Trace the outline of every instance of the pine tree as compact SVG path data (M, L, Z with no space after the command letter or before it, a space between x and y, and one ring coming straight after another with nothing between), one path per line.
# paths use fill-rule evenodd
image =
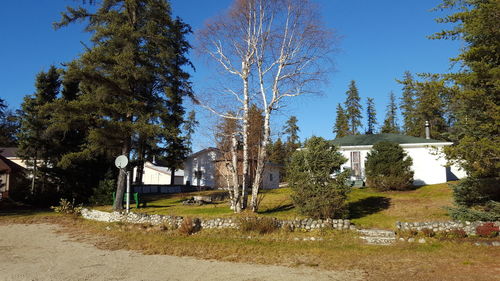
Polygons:
M415 86L415 82L412 75L409 71L405 71L404 75L402 80L397 80L397 82L403 86L400 108L403 119L403 130L404 134L411 136L416 136L420 131L421 123L419 127L419 125L415 120L416 99Z
M76 9L70 7L56 26L61 27L76 21L88 21L86 30L92 33L92 45L74 64L78 66L78 75L83 93L76 102L86 107L90 107L97 123L90 131L84 148L78 157L87 157L97 152L105 151L113 155L123 154L130 157L130 152L138 148L135 139L157 142L169 140L166 156L176 156L169 160L169 167L177 166L180 161L174 153L184 147L180 136L180 127L182 123L183 109L181 105L182 97L190 94L189 76L182 68L190 65L185 55L190 46L184 38L191 30L180 19L172 20L170 5L165 0L103 0L95 13L80 7ZM122 202L125 186L126 172L122 171L118 175L116 198L113 208L120 211L123 207ZM178 151L180 155L184 155L184 151Z
M382 126L381 131L383 133L394 133L396 134L400 132L399 127L397 123L397 110L396 99L394 93L391 91L389 95L389 103L387 107L386 113L386 117Z
M195 111L193 110L191 111L190 111L183 125L183 129L185 136L185 141L186 149L187 147L189 153L192 153L192 138L197 126L199 126L199 122L197 121Z
M431 138L436 139L444 140L448 129L447 123L445 117L445 106L444 99L448 94L448 89L444 86L444 81L440 81L435 77L430 79L430 80L415 82L415 88L416 96L414 113L412 117L414 124L410 135L418 137L426 137L425 132L425 122L429 120L430 126L430 132Z
M52 114L53 113L43 110L44 106L53 102L58 96L61 84L60 77L57 69L52 65L47 72L41 72L37 75L35 84L36 92L32 95L26 96L21 106L20 116L19 117L20 121L18 154L23 159L32 167L32 177L31 190L32 194L39 195L45 191L47 180L47 168L54 164L53 154L54 144L53 139L47 138L45 132L49 125ZM40 183L36 182L40 176Z
M374 134L375 132L375 125L377 124L376 117L375 105L374 104L373 98L368 98L367 101L367 129L366 134Z
M283 131L284 135L287 135L287 143L292 144L299 144L299 138L298 133L300 129L297 124L298 120L296 116L291 116L286 122L285 126L283 127Z
M333 133L336 134L336 138L344 137L345 136L349 135L349 129L348 120L345 112L340 103L337 105L336 114L336 119L335 124L333 129Z
M275 142L270 144L269 153L269 162L273 163L274 164L280 165L280 181L286 178L286 168L289 162L290 154L286 146L279 137Z
M362 107L360 103L360 99L357 87L354 80L352 80L349 85L349 89L346 93L347 97L345 103L345 114L348 121L349 127L349 134L354 135L359 134L358 128L361 126L361 117L362 117L361 113Z
M500 22L498 18L499 2L495 0L465 0L461 1L443 1L439 9L452 9L456 12L437 21L453 25L452 30L444 30L434 35L432 39L460 39L464 41L464 47L459 55L452 61L460 63L462 67L459 72L445 75L448 82L452 82L456 87L451 99L454 104L454 116L456 120L451 138L456 144L446 148L446 153L449 160L454 160L466 170L470 176L483 178L488 177L499 177L500 163L498 159L500 152L500 121L499 117L500 69L500 46L498 42L500 35Z
M0 98L0 147L6 147L15 146L17 142L17 138L16 136L19 125L18 124L16 116L8 109L7 105L4 100Z

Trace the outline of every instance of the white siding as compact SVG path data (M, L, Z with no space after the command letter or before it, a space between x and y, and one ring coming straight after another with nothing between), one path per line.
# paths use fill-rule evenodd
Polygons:
M271 165L266 165L265 170L264 168L263 181L262 188L265 189L274 189L279 188L279 181L280 175L279 168Z
M456 166L452 166L449 168L445 167L446 161L442 154L442 146L449 145L448 143L444 144L401 144L401 146L413 160L412 170L414 171L414 185L419 185L443 183L453 179L452 175L459 179L465 177L465 173ZM352 151L359 151L362 160L361 163L362 176L365 177L365 164L367 153L371 150L372 146L370 145L365 145L363 146L344 146L339 148L339 152L348 160L342 167L341 169L350 168L351 162L350 155Z
M207 186L214 187L215 183L215 161L217 157L217 152L213 150L206 150L189 157L184 163L184 181L187 185L188 180L192 186ZM201 177L196 177L196 172L201 173Z

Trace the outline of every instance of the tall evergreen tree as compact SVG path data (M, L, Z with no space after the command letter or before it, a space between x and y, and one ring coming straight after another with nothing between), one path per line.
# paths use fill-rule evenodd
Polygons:
M20 117L20 122L18 154L28 163L32 170L32 176L31 191L33 195L38 195L44 192L47 181L47 167L54 165L54 159L51 159L54 144L52 139L46 137L45 132L49 125L49 121L51 117L51 113L43 110L44 106L53 102L57 97L61 85L60 76L57 69L52 65L47 72L41 72L37 75L35 84L36 92L32 95L26 96L21 106ZM40 182L36 181L40 178Z
M420 132L420 128L415 119L416 100L415 86L415 82L412 75L409 71L405 71L404 75L402 80L397 80L397 82L403 86L400 107L401 113L403 117L403 131L406 135L415 136Z
M374 134L375 132L375 125L377 124L376 117L376 112L373 98L368 98L367 101L367 129L366 134Z
M284 135L287 135L287 143L295 144L299 144L299 138L298 133L300 129L297 124L298 120L296 116L291 116L286 122L284 128L283 126L283 131Z
M431 79L424 81L415 82L415 88L416 96L414 113L412 117L414 124L410 133L410 135L418 137L426 137L425 132L425 122L429 120L430 126L430 132L431 138L444 140L448 129L448 127L445 118L445 106L444 99L448 94L449 90L445 87L444 82L431 77Z
M0 147L6 147L15 146L17 142L17 138L16 136L18 128L18 124L16 116L8 109L7 105L4 100L0 98Z
M499 177L500 161L498 161L500 153L500 107L499 103L500 83L500 46L498 38L500 38L500 20L498 20L499 2L495 0L448 0L442 2L441 9L452 9L454 13L437 21L453 25L453 29L445 30L434 35L432 39L459 39L465 41L465 46L457 57L452 60L459 63L462 67L459 72L444 76L448 81L454 83L455 87L451 100L454 104L454 116L456 120L451 138L456 144L446 148L447 157L459 163L472 177Z
M381 129L382 134L383 133L399 133L399 127L397 121L397 110L396 99L394 93L391 91L389 95L389 103L387 107L385 120Z
M276 141L270 144L269 153L269 160L271 163L280 165L279 169L280 171L280 181L286 178L286 168L289 162L290 154L286 146L282 141L280 137Z
M345 112L340 103L337 105L336 114L336 119L335 124L333 129L333 133L335 134L337 139L338 138L343 137L349 135L349 126L347 117Z
M93 114L97 123L89 132L86 144L79 156L88 157L96 152L105 152L115 155L122 154L130 156L130 152L136 149L134 138L153 139L159 141L167 139L172 142L165 156L172 156L176 148L183 147L177 137L180 133L179 128L183 114L183 107L177 104L182 103L182 97L190 93L189 76L182 68L190 63L185 57L189 46L185 38L190 28L179 19L173 21L169 4L164 0L103 0L96 11L92 12L81 7L76 9L70 7L56 26L61 27L76 21L88 21L86 30L92 33L92 45L74 64L78 66L80 82L83 93L76 102L84 104L93 109ZM124 194L126 175L125 171L120 171L117 182L116 200L113 207L116 211L123 209L122 199ZM176 166L177 158L170 161L170 167Z
M354 135L359 134L358 128L361 126L361 120L362 114L361 116L362 107L360 103L360 98L359 93L354 80L353 79L350 83L348 91L346 93L347 96L345 102L345 114L347 118L349 126L349 134Z
M185 144L187 148L189 153L192 153L192 138L197 126L199 126L199 123L196 118L196 114L194 110L190 111L183 125L183 129L185 136Z

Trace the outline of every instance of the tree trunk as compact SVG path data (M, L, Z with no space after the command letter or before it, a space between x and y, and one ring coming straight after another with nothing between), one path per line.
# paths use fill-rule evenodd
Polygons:
M123 209L123 201L126 185L127 175L126 168L122 169L121 168L117 179L117 187L115 200L113 206L113 210L116 211L122 211ZM122 155L129 157L130 151L130 139L128 136L127 139L123 145L122 146Z
M37 154L35 154L33 168L32 178L31 189L31 194L34 195L35 193L35 185L37 169Z
M171 174L170 185L174 185L175 183L175 170L177 170L173 167L171 167L170 170L171 170Z
M232 166L231 173L232 171L233 191L233 200L231 208L237 213L241 212L240 197L239 187L238 168L238 155L237 148L238 142L236 137L236 133L233 133L232 138L231 152L232 160Z
M138 163L136 172L135 183L140 184L142 184L143 180L144 164L144 145L142 139L140 142L140 146L138 150Z
M264 113L265 114L264 119L264 131L263 140L258 154L257 165L255 176L252 187L252 193L251 206L253 212L257 212L259 207L258 196L261 185L263 181L263 174L265 166L265 163L267 159L267 148L269 143L270 133L270 113L267 108Z
M247 189L249 185L248 182L249 165L248 136L248 130L249 108L249 103L248 76L244 80L244 98L243 109L244 113L243 120L243 151L242 174L242 182L241 205L241 209L246 209L248 200L248 191Z

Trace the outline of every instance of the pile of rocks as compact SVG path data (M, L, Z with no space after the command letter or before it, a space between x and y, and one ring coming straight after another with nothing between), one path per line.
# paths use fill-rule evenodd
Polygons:
M181 226L184 217L176 216L152 215L133 213L105 212L96 210L84 209L80 212L82 216L87 219L106 222L121 222L147 224L157 225L162 224L170 225L175 228ZM320 229L324 228L342 230L353 230L357 228L348 220L336 219L317 220L310 218L306 219L282 220L274 219L277 226L281 228L294 230L297 229L302 229L307 231L315 229ZM197 219L193 220L202 228L212 229L215 228L238 228L238 219L232 218L215 218L213 219Z
M396 222L396 227L398 230L409 231L416 231L420 232L424 229L428 229L434 232L448 232L454 230L463 230L468 235L475 235L477 226L484 224L486 222L478 221L471 222L467 221L463 222L457 221L446 221L444 222ZM495 226L500 226L500 221L496 221L498 222L494 222Z

